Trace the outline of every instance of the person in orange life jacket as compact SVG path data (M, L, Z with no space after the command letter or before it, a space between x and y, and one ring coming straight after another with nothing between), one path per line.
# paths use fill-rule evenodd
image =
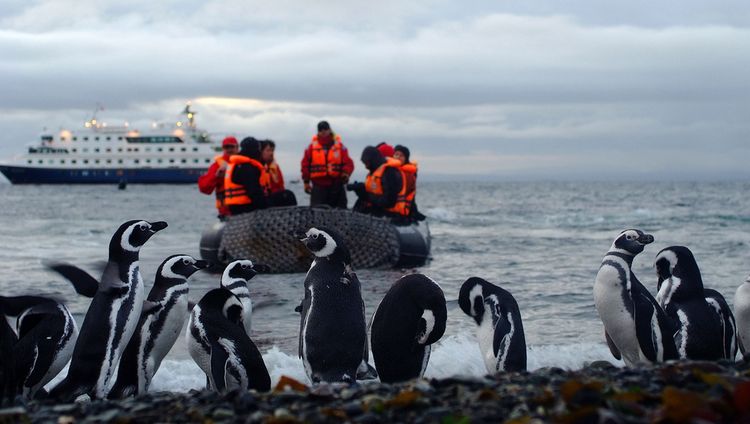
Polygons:
M398 162L391 158L385 158L376 147L368 146L363 150L361 160L369 172L366 183L356 183L348 185L347 188L357 193L358 199L354 206L353 210L378 216L399 216L397 212L391 211L396 205L403 187L403 179ZM376 181L376 177L380 172L379 181Z
M209 195L215 192L216 200L216 207L218 211L218 216L220 220L224 220L230 213L229 209L224 203L224 177L230 156L237 153L238 149L238 143L236 138L232 136L226 136L222 142L222 146L223 154L215 157L213 162L205 173L199 177L198 182L199 190L203 193Z
M410 161L410 150L406 147L402 145L396 145L394 148L394 159L399 160L402 164L401 168L406 182L406 197L411 201L410 214L410 218L420 221L426 219L426 217L418 211L415 199L416 193L417 165L416 163Z
M293 206L297 205L296 197L293 192L285 189L283 175L280 168L274 158L275 146L275 142L271 140L263 140L261 143L261 159L270 180L269 197L269 206Z
M328 205L332 207L345 209L347 205L346 191L344 187L354 169L354 164L349 155L338 134L333 133L328 122L322 120L317 126L318 132L312 139L311 143L305 151L301 164L301 172L305 192L311 195L310 206L323 205Z
M252 137L246 137L240 144L239 154L231 156L224 180L225 194L225 203L229 208L232 215L244 213L267 208L269 205L267 196L269 188L269 178L261 161L260 141Z
M390 157L394 157L395 151L394 147L389 144L385 142L381 142L375 146L382 155L387 158Z

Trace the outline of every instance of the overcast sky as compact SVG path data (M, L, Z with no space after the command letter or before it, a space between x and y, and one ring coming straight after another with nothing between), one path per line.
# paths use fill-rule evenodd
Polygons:
M363 147L384 140L409 146L422 175L466 174L472 177L598 179L703 179L750 178L750 1L650 1L424 1L221 1L1 0L0 27L0 159L21 153L43 131L80 126L99 102L105 109L98 117L113 124L127 119L132 125L173 118L191 100L200 126L220 138L226 133L277 140L277 156L288 179L298 176L300 158L318 121L325 118L343 138L362 173L359 155Z

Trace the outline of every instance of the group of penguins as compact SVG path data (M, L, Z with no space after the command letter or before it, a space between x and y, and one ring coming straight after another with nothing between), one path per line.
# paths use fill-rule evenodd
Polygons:
M595 306L604 325L606 341L613 355L629 366L681 359L700 360L735 360L738 348L744 356L750 352L750 278L739 286L734 297L735 316L723 296L717 291L704 286L699 268L692 252L685 246L672 246L662 249L655 257L655 267L658 278L655 298L632 272L633 259L655 240L653 236L636 229L628 229L620 233L603 259L595 281L594 290Z
M217 391L248 390L269 391L272 383L261 353L250 338L252 305L248 283L262 268L248 260L234 260L224 270L219 287L209 291L195 304L188 302L188 277L211 264L187 255L172 255L159 265L152 288L147 296L139 267L139 251L152 236L167 227L167 223L136 220L123 223L111 238L107 263L99 280L71 263L47 263L48 267L70 281L78 294L92 298L80 330L64 303L47 296L0 296L0 404L17 403L36 398L63 400L117 398L146 393L156 372L188 320L185 335L189 354L206 376L206 388ZM300 312L299 353L310 382L345 382L378 378L383 382L398 382L424 376L432 345L444 335L447 316L446 297L437 283L423 274L404 275L389 288L369 322L370 342L360 283L351 266L351 256L340 235L333 229L315 227L294 234L314 256L304 281L304 298L295 311ZM480 348L488 372L526 370L526 344L518 305L510 292L474 276L463 283L457 300L460 308L477 322ZM66 377L47 392L44 387L70 362ZM369 365L370 347L375 367Z

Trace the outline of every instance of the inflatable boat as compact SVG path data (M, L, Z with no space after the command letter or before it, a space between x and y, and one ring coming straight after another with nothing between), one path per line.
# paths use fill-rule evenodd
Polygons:
M423 266L430 258L431 237L426 220L405 225L396 225L388 218L376 217L344 209L314 208L296 206L266 209L230 217L224 222L216 222L204 230L200 242L200 254L203 259L219 265L224 265L236 259L247 258L258 264L264 265L273 273L307 272L314 257L293 234L297 231L304 231L317 225L333 229L340 233L351 254L354 269Z

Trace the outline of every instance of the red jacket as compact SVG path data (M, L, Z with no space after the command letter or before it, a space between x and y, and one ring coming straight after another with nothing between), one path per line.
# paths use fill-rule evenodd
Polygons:
M217 201L217 209L220 215L229 216L230 214L229 208L223 204L224 173L222 172L218 175L217 175L220 165L218 161L214 160L205 173L199 177L198 182L199 189L202 193L207 194L216 193ZM225 162L229 162L229 155L225 153L221 156Z
M270 180L270 192L275 193L280 192L285 190L285 186L282 172L278 165L275 161L265 165L267 173L269 174Z
M304 153L301 163L301 170L302 178L304 182L312 181L314 185L323 186L330 186L334 184L342 184L345 182L340 178L333 178L328 176L311 179L310 176L310 166L312 162L312 147L314 142L317 141L326 148L331 147L338 136L334 135L328 140L317 140L317 135L315 135L312 142L308 146ZM348 153L348 151L342 143L341 156L342 165L341 172L347 176L351 175L354 169L354 164Z

